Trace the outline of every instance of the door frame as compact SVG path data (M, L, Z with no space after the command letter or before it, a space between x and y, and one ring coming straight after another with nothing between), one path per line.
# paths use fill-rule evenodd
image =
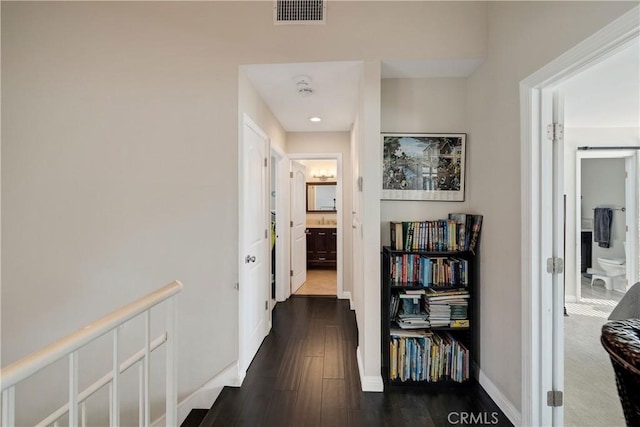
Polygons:
M336 227L337 235L337 298L342 299L350 299L349 295L345 295L343 286L344 256L343 233L344 226L343 219L344 214L343 191L343 168L342 153L297 153L288 155L289 160L336 160L336 203L337 213L336 217L337 223ZM287 290L291 296L290 289L290 283ZM288 244L290 248L290 240Z
M270 154L270 137L244 112L240 123L238 161L238 207L239 211L238 232L238 288L238 313L239 319L238 332L238 374L241 384L250 364L246 350L248 337L244 332L245 322L247 311L250 305L245 303L245 297L252 294L246 292L244 266L244 234L243 219L248 213L245 209L243 197L245 160L244 158L245 128L249 127L266 141L265 153L268 167ZM262 192L265 202L265 229L269 230L269 172L266 172L265 187ZM267 296L270 301L270 285L269 276L270 266L265 269L266 274L264 280L267 287ZM264 257L270 261L269 245L266 245ZM271 310L267 310L269 319L267 334L271 327Z
M550 215L543 215L546 206L552 206L553 194L549 185L545 185L543 172L553 160L550 150L542 151L547 137L540 132L544 124L543 111L551 107L543 104L542 93L556 86L571 77L608 58L625 47L640 35L639 6L631 10L528 77L520 82L521 134L521 235L522 248L521 259L522 270L521 307L522 364L521 425L553 425L553 410L546 405L546 387L553 382L553 372L542 368L546 359L553 358L553 334L544 333L541 323L549 315L542 303L551 296L552 275L546 272L546 259L552 256L550 245L554 224Z
M276 269L275 273L276 287L275 301L271 300L271 311L275 305L275 302L285 301L288 295L283 295L283 287L279 285L288 282L289 276L287 273L289 270L289 251L285 246L285 242L288 242L289 229L288 225L289 221L288 196L287 188L289 183L288 178L289 176L288 159L285 153L278 147L272 144L270 148L271 158L275 158L275 165L276 171L275 175L276 207Z
M638 150L612 147L604 150L604 146L599 146L599 150L576 150L576 173L575 182L576 210L575 214L576 236L581 235L581 211L580 207L582 183L581 177L582 159L624 159L625 163L624 167L629 175L625 182L625 220L628 227L626 242L627 246L625 256L627 268L627 278L632 278L626 285L625 292L637 279L637 274L638 263L636 243L638 239L637 201L633 203L630 199L633 194L637 194L637 162ZM577 302L581 301L581 276L580 267L581 256L578 245L581 240L576 237L576 286L575 293ZM629 239L629 236L635 236L635 238Z

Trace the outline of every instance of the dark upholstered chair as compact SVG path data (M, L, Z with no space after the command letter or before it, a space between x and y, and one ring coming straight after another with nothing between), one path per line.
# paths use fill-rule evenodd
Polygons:
M640 426L640 319L629 319L609 322L602 327L601 343L609 355L615 372L617 387L625 418L628 426Z

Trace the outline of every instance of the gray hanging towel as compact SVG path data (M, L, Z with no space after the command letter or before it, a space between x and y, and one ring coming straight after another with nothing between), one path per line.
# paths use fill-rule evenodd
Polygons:
M613 212L611 208L594 208L594 241L597 242L600 247L609 248L611 241L611 228Z

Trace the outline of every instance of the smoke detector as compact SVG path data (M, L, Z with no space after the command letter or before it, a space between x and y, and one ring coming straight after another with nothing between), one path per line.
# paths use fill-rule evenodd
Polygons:
M311 85L311 78L305 75L301 75L294 77L296 84L296 88L297 92L300 96L305 97L311 96L315 92Z

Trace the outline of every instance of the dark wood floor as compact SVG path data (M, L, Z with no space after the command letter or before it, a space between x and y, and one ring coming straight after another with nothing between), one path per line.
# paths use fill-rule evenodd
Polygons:
M461 426L459 413L474 413L477 421L481 415L488 425L512 425L478 384L462 390L429 393L416 389L395 389L380 393L363 393L361 389L356 358L357 332L354 312L350 310L347 301L326 297L292 297L287 302L277 304L273 313L273 328L263 343L249 368L241 388L225 387L200 425L204 427L217 426L331 427L348 426L443 426L452 425L449 421Z

